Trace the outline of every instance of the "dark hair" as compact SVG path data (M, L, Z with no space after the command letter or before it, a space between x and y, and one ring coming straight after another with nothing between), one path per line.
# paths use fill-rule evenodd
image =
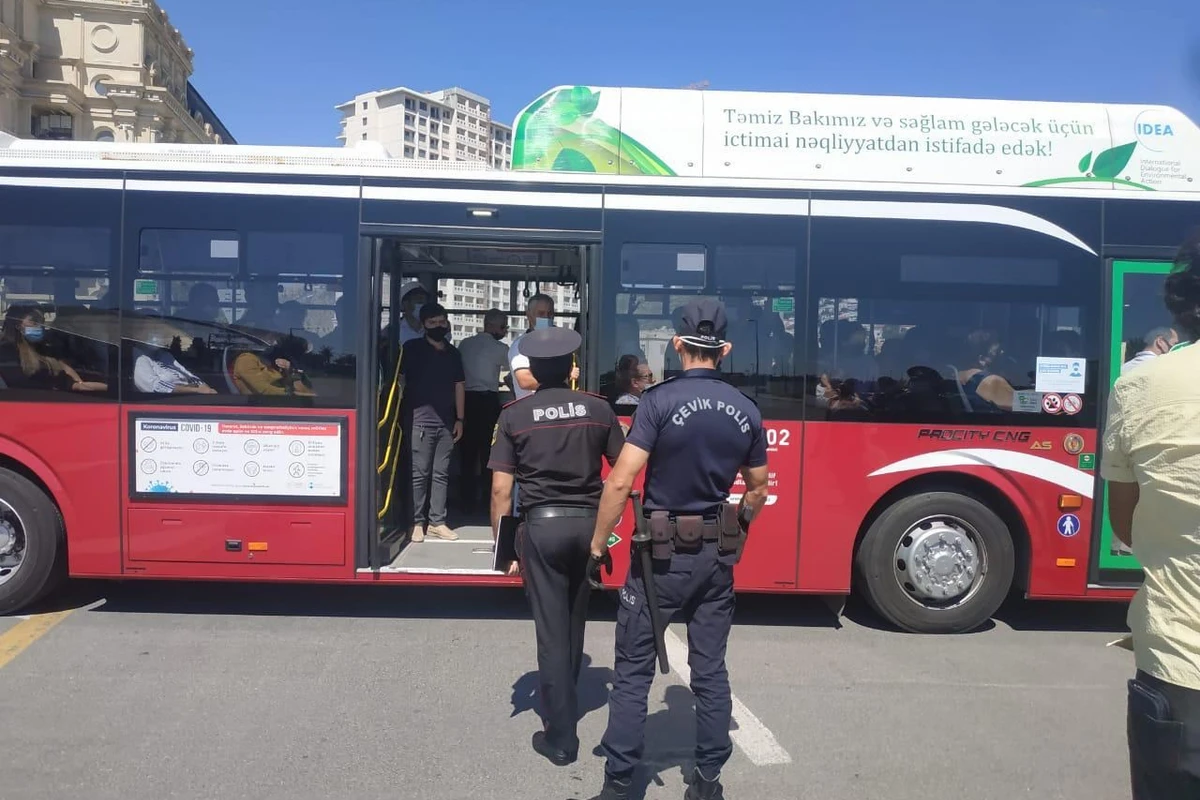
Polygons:
M1200 228L1196 228L1188 237L1181 247L1175 259L1173 269L1166 279L1164 285L1164 302L1167 309L1192 342L1200 338Z
M573 360L571 355L552 358L529 358L531 372L541 388L547 388L553 386L566 386L570 378L570 374L573 368Z
M683 341L682 344L683 353L691 359L714 364L719 360L721 352L721 348L708 348L702 347Z
M419 314L419 318L422 324L432 318L440 316L447 316L447 311L440 303L427 303L422 306Z

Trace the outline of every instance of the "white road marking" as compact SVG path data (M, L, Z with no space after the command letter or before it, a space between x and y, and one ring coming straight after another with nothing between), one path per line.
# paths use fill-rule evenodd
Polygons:
M756 766L787 764L792 762L790 755L782 748L769 730L734 694L732 700L732 715L737 729L730 731L732 740ZM690 685L690 668L688 664L688 648L685 642L669 629L665 633L664 639L672 671L676 672L684 683Z

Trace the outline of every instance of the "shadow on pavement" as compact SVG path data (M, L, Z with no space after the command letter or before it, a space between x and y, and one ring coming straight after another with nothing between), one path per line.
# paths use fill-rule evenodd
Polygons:
M592 666L592 657L585 652L582 662L577 695L579 716L581 720L591 713L606 707L613 674L610 668ZM510 718L532 710L541 719L539 676L535 670L525 673L513 683L511 700L513 708Z

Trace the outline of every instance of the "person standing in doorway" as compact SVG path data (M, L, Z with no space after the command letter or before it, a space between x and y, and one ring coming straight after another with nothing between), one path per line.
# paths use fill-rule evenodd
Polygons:
M1177 348L1157 356L1117 379L1111 393L1101 456L1101 477L1107 482L1109 514L1114 535L1129 547L1143 568L1145 578L1129 607L1128 619L1136 665L1135 676L1127 682L1127 734L1133 800L1177 800L1200 797L1200 437L1200 346ZM1182 336L1193 342L1200 338L1200 229L1179 251L1174 271L1165 280L1165 304Z
M401 371L405 381L404 403L411 421L410 432L413 466L413 505L414 523L411 535L412 542L422 542L426 534L439 539L456 540L457 536L446 524L447 493L452 446L462 437L465 399L465 378L461 356L457 349L445 341L450 331L447 312L439 303L422 305L420 316L424 337L406 342L403 349Z
M399 341L402 346L413 339L420 339L425 336L424 328L421 323L420 312L424 305L429 302L429 295L419 281L411 280L402 286L400 304L402 316L399 322Z
M499 309L491 309L483 317L483 331L462 341L458 348L461 354L465 376L466 395L464 429L461 447L461 480L462 502L467 506L487 510L490 495L491 473L487 466L488 452L492 433L501 408L500 387L501 375L509 369L509 348L500 341L508 334L507 315Z

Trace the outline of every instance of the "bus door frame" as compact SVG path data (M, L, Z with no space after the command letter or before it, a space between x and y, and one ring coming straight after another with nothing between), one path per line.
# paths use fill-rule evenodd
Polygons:
M1100 411L1097 416L1097 461L1094 473L1093 508L1088 570L1088 583L1090 588L1136 588L1142 584L1142 575L1128 570L1101 567L1101 552L1107 520L1107 498L1105 483L1101 477L1099 461L1102 454L1108 403L1115 369L1119 372L1119 364L1115 364L1112 353L1114 342L1113 338L1124 325L1123 317L1118 319L1114 305L1117 295L1117 281L1134 270L1117 270L1117 263L1139 262L1154 267L1161 267L1174 261L1178 248L1143 246L1104 247L1102 274L1103 289L1102 296L1103 336L1099 361L1103 378L1098 389ZM1167 275L1166 271L1150 269L1146 273Z
M382 273L379 257L380 237L444 241L448 244L502 243L575 247L581 254L580 296L583 337L580 354L581 387L597 385L599 371L594 354L598 351L599 332L589 311L594 298L600 297L603 231L597 230L525 229L499 229L479 227L371 224L359 225L360 256L358 313L368 323L359 325L357 346L359 358L358 434L357 493L361 499L355 512L355 540L356 568L377 571L393 562L400 549L400 539L380 541L378 519L379 502L375 485L378 453L375 445L379 408L375 377L379 368L375 322L380 317ZM396 298L405 276L391 279L392 303L390 321L395 322Z

